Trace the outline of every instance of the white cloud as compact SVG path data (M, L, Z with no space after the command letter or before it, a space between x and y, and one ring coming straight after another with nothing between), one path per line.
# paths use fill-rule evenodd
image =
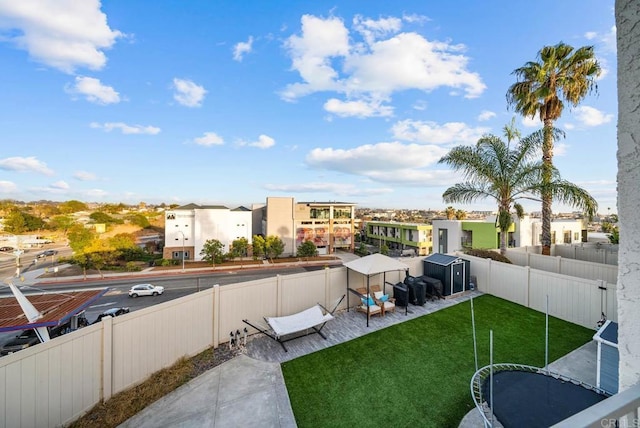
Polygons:
M250 36L247 42L240 42L235 45L233 51L233 60L240 62L244 59L244 55L252 52L252 45L254 40L252 36Z
M395 138L407 141L413 141L422 143L437 144L474 144L484 134L489 132L491 128L481 127L471 127L461 122L451 122L440 125L434 122L428 121L423 121L403 120L393 125L392 132Z
M94 122L90 124L90 128L102 129L106 132L110 132L115 129L119 130L124 134L142 134L155 135L161 132L160 128L152 126L134 125L130 125L120 122L109 122L101 124Z
M0 169L9 171L26 172L34 172L46 175L52 175L54 174L53 170L49 169L44 162L39 161L36 157L11 157L0 160Z
M393 109L391 106L381 105L381 103L377 101L368 101L364 100L350 101L342 101L335 98L331 98L325 102L324 109L328 112L341 117L350 117L350 116L362 118L379 116L380 117L387 117L393 115Z
M66 89L68 93L81 95L91 102L104 105L118 103L120 102L120 97L118 92L111 87L102 84L99 79L88 77L77 76L75 79L75 86L68 85Z
M592 127L602 125L610 122L613 118L613 114L606 114L602 112L595 108L588 106L580 106L575 109L575 116L578 121L587 126Z
M553 148L553 155L556 156L562 156L566 155L568 150L570 146L565 143L557 142L555 142Z
M571 123L565 123L564 126L564 128L568 130L572 130L575 129L575 125Z
M304 83L289 84L282 93L283 98L290 100L318 91L327 90L336 90L339 86L336 82L338 74L332 67L331 58L346 57L349 53L350 48L348 31L344 26L343 21L336 17L332 17L325 20L311 15L303 15L301 19L302 29L302 36L294 35L287 39L285 46L288 50L292 60L292 68L298 72Z
M97 177L92 173L84 171L78 171L72 176L76 179L80 181L93 181L97 179Z
M353 25L355 30L360 33L368 44L374 43L376 39L397 33L402 28L402 20L394 17L384 18L376 20L369 18L365 18L360 15L356 15L353 20Z
M92 197L103 197L107 195L109 193L101 189L91 189L86 192L86 194L87 196Z
M615 24L606 32L599 32L591 31L584 34L584 36L587 40L595 42L600 47L607 53L613 53L617 52L616 37L617 32Z
M284 44L292 60L292 69L299 73L301 81L287 85L281 93L283 99L290 101L315 92L332 91L343 94L352 102L360 98L372 100L388 99L394 92L415 89L427 92L443 87L448 87L465 94L468 99L479 96L486 88L478 74L467 70L468 58L461 53L466 49L464 45L445 42L431 41L416 33L399 33L401 21L395 18L372 20L357 16L354 20L355 31L363 34L363 42L354 41L343 21L335 17L325 19L305 14L302 18L301 35L291 35Z
M479 121L486 121L496 116L496 113L491 111L485 110L483 110L479 115L477 119Z
M85 67L94 70L102 69L107 60L104 50L109 49L122 34L116 30L112 30L107 23L107 17L100 9L100 0L36 0L26 1L0 1L0 29L6 30L4 35L19 48L26 50L35 61L55 68L67 73L73 73L76 68Z
M14 183L10 181L0 180L0 193L12 193L16 191L17 191L17 187Z
M417 100L413 105L412 107L416 110L421 111L423 111L427 109L428 103L424 100Z
M345 183L309 182L311 183L305 183L285 184L281 185L275 184L267 184L263 186L266 190L290 193L330 193L341 196L361 196L387 194L394 191L390 188L364 188L355 184Z
M528 128L542 128L544 124L540 120L538 115L537 114L533 117L527 116L528 117L523 117L521 122L523 126L527 127Z
M203 136L194 139L194 142L198 145L208 147L216 145L223 145L225 140L214 132L205 132Z
M368 176L375 175L376 173L392 175L398 170L413 168L421 168L436 163L448 150L433 145L405 144L396 142L381 143L364 145L349 149L318 148L314 149L307 155L305 160L308 165L312 167Z
M175 90L174 99L180 104L187 107L201 107L204 97L207 92L204 88L189 80L184 79L174 78L173 81L173 89Z
M69 188L69 184L64 181L61 180L51 184L50 187L51 189L60 190L68 190Z
M243 146L247 146L254 147L262 149L266 149L275 146L275 140L267 135L261 134L257 141L251 142L239 141L237 145Z

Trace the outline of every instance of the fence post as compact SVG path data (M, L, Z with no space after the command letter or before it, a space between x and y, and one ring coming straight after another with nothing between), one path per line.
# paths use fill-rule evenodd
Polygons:
M556 256L556 269L555 273L560 274L562 273L561 268L561 264L562 260L561 256Z
M276 316L282 316L282 306L283 292L282 275L278 274L276 277L277 287L276 285L277 290L276 303Z
M526 277L525 304L526 308L530 308L530 294L531 282L531 278L530 274L531 270L530 266L525 266L526 272Z
M492 276L492 259L486 259L488 264L487 269L487 277L485 281L487 293L492 294L491 292Z
M324 296L325 294L323 305L328 308L330 307L331 291L330 274L329 276L330 269L326 266L324 270L325 278L325 291Z
M113 389L113 369L112 365L113 357L113 317L103 317L100 324L102 328L102 354L103 352L102 361L102 399L105 401L112 397Z
M221 305L220 300L220 288L219 284L213 284L213 291L212 295L213 299L212 305L213 305L212 335L213 333L212 341L212 345L214 349L218 348L220 341L220 336L219 332L220 326L220 309Z

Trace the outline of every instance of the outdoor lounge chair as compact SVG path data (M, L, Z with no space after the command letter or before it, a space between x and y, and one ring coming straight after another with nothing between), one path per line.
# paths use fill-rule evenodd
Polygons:
M375 303L382 308L382 316L387 312L395 312L395 298L391 297L387 294L385 295L381 289L379 285L371 285L370 288L371 293L373 293Z
M326 336L321 331L327 322L333 319L333 314L345 297L344 294L331 312L319 303L312 307L292 315L277 317L265 317L264 319L270 327L268 328L257 326L245 319L242 321L279 343L286 353L288 351L284 343L290 340L316 333L326 340Z
M368 295L366 288L359 288L355 290L360 294L361 300L361 304L356 307L356 311L366 313L369 318L374 315L383 315L382 307L376 304L373 298Z

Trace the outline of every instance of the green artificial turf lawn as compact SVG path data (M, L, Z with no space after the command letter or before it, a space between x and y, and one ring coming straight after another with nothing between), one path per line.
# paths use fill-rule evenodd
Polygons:
M475 371L470 301L383 329L342 344L281 364L296 421L299 427L456 427L473 405L469 384ZM474 299L475 317L479 362L479 368L489 364L489 331L493 329L494 345L494 363L517 363L544 367L545 345L545 315L499 298L485 295ZM549 321L549 363L590 341L595 331L551 317Z

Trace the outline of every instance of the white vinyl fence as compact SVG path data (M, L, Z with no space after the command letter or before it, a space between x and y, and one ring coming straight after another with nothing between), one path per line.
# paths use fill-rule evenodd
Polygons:
M212 346L216 347L228 341L230 332L248 327L242 319L259 322L265 317L289 315L319 303L331 309L346 292L348 274L350 287L355 288L366 285L366 277L341 267L220 286L114 318L106 316L101 322L16 353L0 358L0 428L29 427L59 427L77 419L101 401L142 382L155 372L172 365L182 357L191 357ZM471 261L471 275L477 276L477 285L480 290L544 312L546 295L550 295L551 315L592 328L599 318L601 305L610 319L616 320L615 286L601 281L587 280L461 255ZM371 284L395 283L404 279L404 272L389 272L369 278ZM423 257L402 258L412 276L423 275ZM346 309L346 300L342 301L340 309ZM354 307L358 302L351 299L350 304Z
M477 286L479 290L542 312L546 310L546 301L548 295L550 315L589 328L595 328L601 317L601 312L605 313L608 319L617 321L616 285L602 280L594 280L586 279L544 271L525 266L519 266L460 254L464 258L470 260L471 274L477 276ZM556 258L547 256L550 260Z
M616 285L617 281L618 265L613 265L572 259L559 256L546 256L534 253L521 251L514 249L508 249L506 255L515 265L522 266L528 266L534 269L587 279L596 280L602 280Z

